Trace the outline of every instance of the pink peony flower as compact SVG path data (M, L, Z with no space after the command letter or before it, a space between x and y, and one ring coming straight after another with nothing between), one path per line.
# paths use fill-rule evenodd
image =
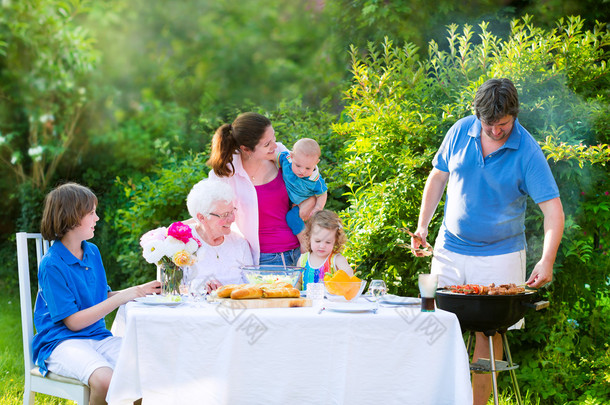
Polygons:
M195 239L189 226L181 222L177 222L170 225L169 229L164 227L155 229L146 233L141 237L140 242L145 260L150 263L155 263L159 265L169 260L175 265L180 267L194 264L198 258L194 255L200 245L199 240Z
M183 242L183 243L187 243L192 237L192 232L190 227L181 222L176 222L171 224L167 232L168 235L173 237Z
M140 242L140 246L144 247L150 243L150 242L158 240L159 241L164 241L167 235L167 228L161 227L156 229L148 231L141 237Z
M610 192L609 191L605 191L605 193L603 193L607 196L610 195Z

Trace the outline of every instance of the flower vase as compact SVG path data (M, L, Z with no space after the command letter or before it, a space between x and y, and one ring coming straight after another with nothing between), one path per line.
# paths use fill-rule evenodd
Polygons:
M180 287L182 282L183 276L183 270L181 267L171 264L165 263L158 265L160 276L160 280L162 284L162 296L180 296Z

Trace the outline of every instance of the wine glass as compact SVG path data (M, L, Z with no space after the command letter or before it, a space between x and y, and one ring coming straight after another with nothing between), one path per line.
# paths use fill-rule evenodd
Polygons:
M379 301L380 298L387 293L387 287L384 281L382 280L372 280L369 287L368 292L373 296L375 301Z
M189 292L194 302L199 303L201 299L207 294L206 280L202 279L193 279L190 283L189 288Z

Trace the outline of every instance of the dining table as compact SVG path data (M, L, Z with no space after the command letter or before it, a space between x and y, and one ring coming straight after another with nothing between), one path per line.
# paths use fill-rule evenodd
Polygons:
M340 304L324 301L313 306L285 308L248 308L233 300L216 303L204 301L152 305L140 302L130 302L120 308L113 324L112 333L123 337L122 348L115 367L107 398L109 404L131 404L141 397L143 405L158 404L312 404L452 404L473 404L468 357L459 322L454 314L438 309L433 312L422 312L419 305L381 305L360 297L357 302Z

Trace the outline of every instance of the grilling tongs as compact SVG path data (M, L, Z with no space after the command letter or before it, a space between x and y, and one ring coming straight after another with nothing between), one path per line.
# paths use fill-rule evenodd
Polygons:
M431 256L433 253L433 247L426 241L426 248L418 248L416 249L412 248L411 244L398 244L397 246L410 249L413 254L421 253L424 256ZM398 230L406 233L416 240L423 244L421 238L412 233L411 231L406 228L400 228Z

